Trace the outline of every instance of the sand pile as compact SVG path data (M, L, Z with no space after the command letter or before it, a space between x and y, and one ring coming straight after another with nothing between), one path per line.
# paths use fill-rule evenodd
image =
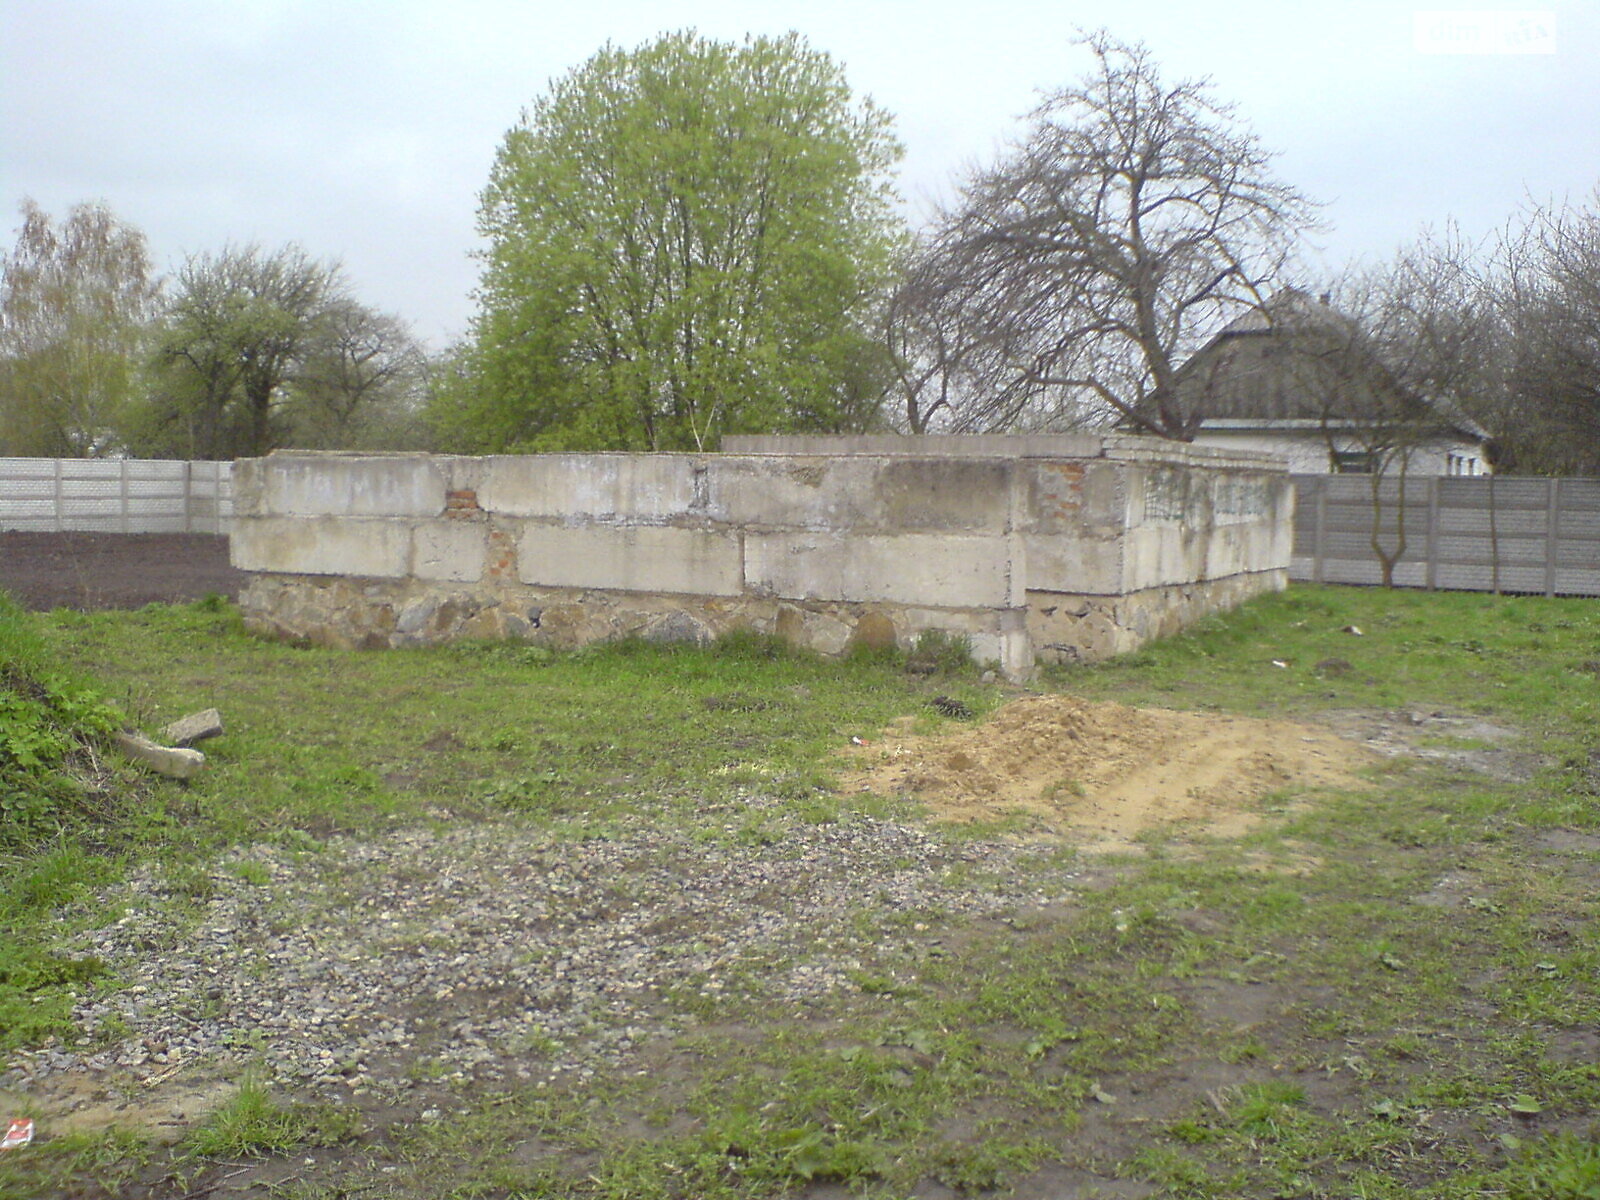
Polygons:
M1024 814L1040 830L1071 834L1091 843L1120 844L1157 824L1184 823L1200 831L1225 835L1241 833L1260 817L1267 797L1315 788L1358 786L1353 771L1377 757L1365 748L1318 729L1289 722L1131 707L1053 695L1020 698L981 723L949 729L933 736L914 736L909 717L863 746L850 746L843 782L846 790L909 796L928 806L941 819L963 822Z

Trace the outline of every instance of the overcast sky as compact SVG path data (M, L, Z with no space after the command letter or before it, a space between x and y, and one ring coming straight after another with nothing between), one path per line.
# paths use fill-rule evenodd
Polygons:
M1075 28L1106 25L1117 38L1146 41L1169 78L1208 75L1279 158L1280 177L1325 203L1324 264L1384 255L1425 227L1456 218L1470 236L1487 235L1528 199L1589 199L1600 177L1600 2L1565 0L1517 11L1466 9L1420 18L1408 4L1375 2L1195 4L1194 0L1053 0L840 0L646 3L600 0L0 0L0 201L9 248L25 195L59 215L73 202L99 199L147 234L158 267L175 268L187 254L253 241L271 249L293 240L318 257L339 259L363 300L404 317L435 347L465 333L473 308L475 206L498 144L523 107L609 40L630 48L665 30L690 27L722 40L794 29L842 62L852 86L895 114L906 153L899 185L915 220L965 165L993 157L1043 90L1077 80L1088 66L1087 52L1070 44Z

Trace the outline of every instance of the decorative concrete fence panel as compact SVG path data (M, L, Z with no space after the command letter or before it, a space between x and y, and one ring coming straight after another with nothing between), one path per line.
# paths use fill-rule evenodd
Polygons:
M168 460L14 458L0 458L0 530L51 532L76 531L127 533L227 533L231 513L231 463L225 462Z
M1374 533L1387 554L1400 554L1393 573L1396 586L1600 597L1600 479L1502 476L1408 478L1403 496L1398 478L1362 476L1296 476L1298 504L1292 578L1317 582L1375 584L1382 581L1382 569L1372 545Z
M565 646L626 635L703 641L736 627L772 633L831 655L858 643L908 645L929 628L967 636L977 656L1020 678L1040 659L1097 659L1173 631L1204 613L1285 583L1292 530L1292 493L1287 475L1265 458L1117 438L738 439L723 454L615 454L467 457L282 453L236 463L233 564L256 575L241 597L249 622L262 632L352 646L398 646L461 637L512 637Z

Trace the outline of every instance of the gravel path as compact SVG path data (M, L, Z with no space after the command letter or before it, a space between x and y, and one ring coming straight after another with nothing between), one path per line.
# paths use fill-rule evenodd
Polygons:
M175 904L156 877L137 878L103 897L127 912L116 924L73 938L62 950L102 958L122 988L90 991L75 1010L87 1034L76 1046L52 1045L14 1058L0 1085L46 1091L68 1076L151 1081L194 1067L260 1061L279 1081L302 1088L399 1096L422 1080L522 1081L585 1076L734 999L800 1015L829 996L861 993L855 972L908 973L946 915L997 915L1058 898L1074 884L1070 870L1038 868L1039 848L943 840L914 825L849 816L828 825L800 822L783 803L753 799L688 827L637 822L577 838L516 825L438 822L365 840L335 838L314 852L257 845L217 865L203 903Z

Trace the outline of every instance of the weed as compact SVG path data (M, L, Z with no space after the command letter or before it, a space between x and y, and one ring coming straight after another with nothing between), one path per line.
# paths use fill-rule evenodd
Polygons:
M211 1114L182 1142L180 1157L210 1159L262 1156L285 1153L305 1145L328 1146L351 1140L363 1131L359 1114L351 1109L320 1105L285 1104L273 1098L255 1070L245 1073L237 1092Z
M1600 1200L1600 1127L1595 1127L1584 1137L1570 1131L1515 1145L1521 1160L1505 1181L1505 1195L1511 1200Z
M23 1153L0 1153L0 1196L25 1197L50 1195L69 1196L120 1196L149 1161L153 1152L147 1137L132 1131L113 1128L90 1133L68 1133L35 1142Z
M247 1073L235 1094L213 1112L183 1141L186 1156L204 1158L222 1158L287 1152L300 1144L309 1129L303 1114L274 1100L256 1073Z
M905 670L915 674L949 676L969 676L978 674L978 666L973 662L971 638L964 634L953 634L937 628L921 631L905 660Z
M976 1143L956 1143L940 1147L932 1157L932 1176L945 1186L968 1194L993 1191L1006 1187L1015 1179L1051 1157L1047 1144L1037 1139L1020 1143L1009 1141L999 1136L989 1136Z
M99 774L94 748L122 723L121 715L92 688L62 671L30 619L0 593L0 848L28 848L107 814L112 806L94 777Z
M1227 1117L1237 1128L1258 1134L1275 1132L1305 1100L1305 1091L1299 1085L1280 1081L1270 1081L1265 1083L1244 1085L1238 1088L1232 1101L1227 1107Z
M242 881L256 887L264 887L271 882L271 873L264 864L251 860L236 860L225 864L224 869Z

